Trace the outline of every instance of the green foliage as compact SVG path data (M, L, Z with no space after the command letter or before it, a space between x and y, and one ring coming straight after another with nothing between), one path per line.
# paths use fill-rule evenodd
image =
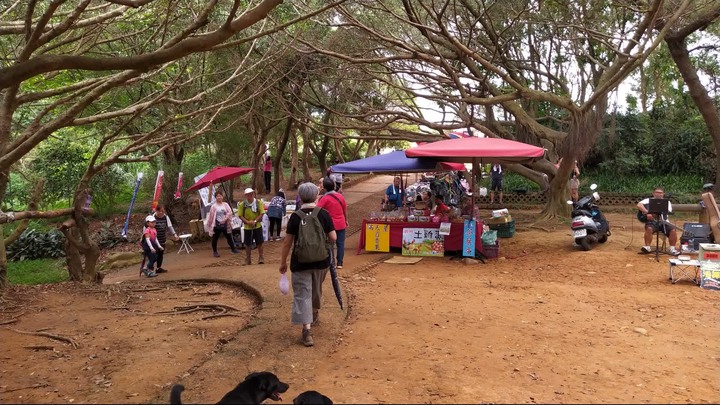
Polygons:
M33 161L32 166L37 175L46 179L44 191L44 201L48 202L58 200L72 201L75 188L86 168L87 160L85 156L89 149L76 143L54 139L50 139L38 148L37 155Z
M28 227L15 242L6 247L8 261L14 261L29 260L45 258L57 258L65 256L64 245L64 235L60 232L54 229L47 232L39 231Z
M524 189L530 192L537 192L541 191L539 185L514 172L506 172L503 176L503 188L504 192L512 192L517 189ZM489 176L483 178L480 183L480 187L486 187L489 193L491 185L491 180Z
M101 215L113 211L118 201L119 196L129 195L128 202L129 202L133 192L134 178L130 174L126 172L118 165L114 165L92 179L90 185L93 197L92 205Z
M657 103L650 114L630 113L613 117L615 126L608 124L583 165L585 169L597 170L625 177L634 177L648 175L684 174L704 178L713 178L715 154L711 139L706 126L696 109L688 102L683 105L668 106Z
M117 245L126 242L125 238L120 235L119 230L114 228L112 222L103 222L100 229L94 238L99 247L103 249L111 249Z
M10 179L4 198L0 202L0 208L4 211L18 211L27 207L28 199L29 197L28 192L31 188L30 182L28 181L22 176L14 172L10 172Z
M666 193L671 193L673 197L671 201L679 203L694 203L698 201L701 189L702 181L700 175L684 174L665 174L661 175L641 174L629 176L619 176L611 171L591 170L585 170L581 175L581 189L589 187L591 183L597 184L600 191L622 193L645 194L649 196L654 188L659 186L664 188Z
M36 260L28 260L8 263L8 277L10 284L17 285L29 285L55 283L69 280L69 274L65 267L63 260L51 259L38 259Z

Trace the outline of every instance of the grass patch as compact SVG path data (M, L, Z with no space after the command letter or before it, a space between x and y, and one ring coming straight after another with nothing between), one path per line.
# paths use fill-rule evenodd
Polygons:
M65 259L39 259L35 260L29 260L13 262L8 262L8 279L11 284L20 285L29 285L55 283L65 281L69 279L69 275L65 265Z

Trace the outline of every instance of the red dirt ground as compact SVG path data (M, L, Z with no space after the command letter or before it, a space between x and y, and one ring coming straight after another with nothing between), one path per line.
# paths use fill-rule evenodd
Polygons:
M179 381L186 385L185 402L214 403L250 371L271 370L292 386L281 403L291 403L294 395L313 388L342 403L720 403L720 292L704 290L685 280L673 285L668 280L667 256L639 255L641 224L630 214L608 214L615 231L607 243L584 253L572 247L569 228L559 223L528 227L534 212L514 212L519 228L513 239L501 239L500 258L484 264L467 265L444 258L425 258L416 265L393 265L380 262L390 254L355 254L358 232L349 237L345 267L340 273L348 311L340 311L328 282L321 322L315 329L316 347L306 348L299 344L299 330L289 325L291 298L277 292L278 244L268 244L265 266L239 266L240 255L211 259L207 243L198 245L192 256L171 255L173 269L166 279L138 280L135 267L107 276L105 286L61 285L14 288L4 297L0 321L18 319L0 329L0 401L27 403L166 403L170 385ZM199 319L222 309L176 314L156 314L179 306L220 303L238 309L229 317ZM249 292L237 284L167 281L206 277L247 282L252 288ZM39 331L74 339L78 347L43 336L24 335L16 331ZM359 215L376 196L358 202L350 223L359 223ZM382 189L386 179L380 179L374 190Z

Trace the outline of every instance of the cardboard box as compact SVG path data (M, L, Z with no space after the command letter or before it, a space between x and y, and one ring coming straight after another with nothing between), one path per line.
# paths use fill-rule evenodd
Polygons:
M493 210L491 215L494 219L495 218L510 216L509 212L507 208L503 208L505 209L495 210Z
M707 261L720 262L720 244L700 243L698 251L698 260L702 262Z
M511 222L513 220L510 214L506 216L500 217L493 217L484 222L489 225L492 224L503 224Z

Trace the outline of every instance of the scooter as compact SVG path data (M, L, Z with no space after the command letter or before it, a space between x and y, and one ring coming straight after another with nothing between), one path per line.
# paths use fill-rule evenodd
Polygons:
M598 192L594 191L597 187L596 183L590 186L592 193L581 198L577 202L567 201L568 205L572 205L572 220L571 227L575 244L580 246L583 251L589 251L594 243L605 243L611 234L610 229L610 225L606 218L595 203L600 199Z

